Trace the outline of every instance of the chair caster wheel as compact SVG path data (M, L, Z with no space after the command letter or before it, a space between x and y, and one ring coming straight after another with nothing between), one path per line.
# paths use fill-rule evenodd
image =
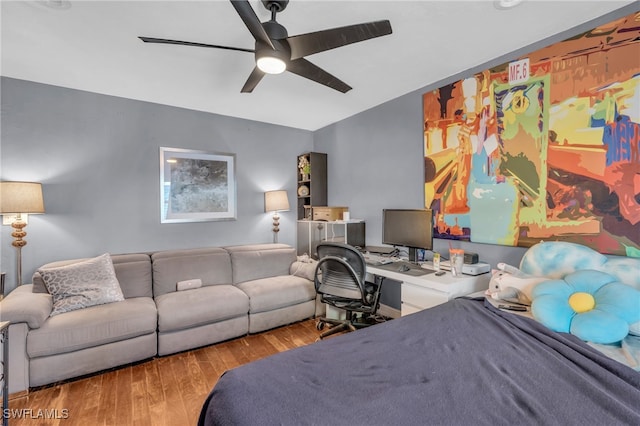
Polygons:
M321 331L322 330L324 329L325 325L326 324L322 321L319 321L316 325L317 330Z

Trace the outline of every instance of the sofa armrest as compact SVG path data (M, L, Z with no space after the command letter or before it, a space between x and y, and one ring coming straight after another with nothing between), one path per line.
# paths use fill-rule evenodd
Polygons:
M35 329L40 327L46 320L49 316L52 310L53 304L51 295L43 293L32 293L33 284L19 286L8 294L0 303L0 320L5 321L9 321L13 324L18 323L26 323L30 329Z
M316 268L318 262L312 259L305 262L301 261L297 261L293 262L290 268L290 274L296 276L302 277L314 282L314 277Z

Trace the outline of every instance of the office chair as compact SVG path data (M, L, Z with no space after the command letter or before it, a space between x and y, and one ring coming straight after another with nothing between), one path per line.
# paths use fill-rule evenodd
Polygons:
M365 261L361 253L352 246L342 243L324 242L317 245L318 263L315 271L314 282L317 294L321 295L321 301L327 304L346 311L346 317L343 321L324 317L318 318L317 329L322 330L326 323L333 324L331 328L321 334L319 339L343 331L354 331L358 328L362 328L372 324L365 322L368 318L376 314L379 304L381 283L365 282L366 268ZM356 313L362 313L362 322L358 322Z

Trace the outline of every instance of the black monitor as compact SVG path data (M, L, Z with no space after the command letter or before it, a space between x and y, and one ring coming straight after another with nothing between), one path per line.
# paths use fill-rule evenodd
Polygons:
M414 262L417 261L416 249L433 250L433 211L430 209L383 209L383 234L382 243L394 246L401 246L409 248L409 259Z

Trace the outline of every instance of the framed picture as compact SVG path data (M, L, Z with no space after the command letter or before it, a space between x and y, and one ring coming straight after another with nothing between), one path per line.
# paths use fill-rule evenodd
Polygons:
M160 147L160 199L161 223L174 223L231 220L235 220L237 216L236 182L235 173L235 154L219 153L185 149Z

